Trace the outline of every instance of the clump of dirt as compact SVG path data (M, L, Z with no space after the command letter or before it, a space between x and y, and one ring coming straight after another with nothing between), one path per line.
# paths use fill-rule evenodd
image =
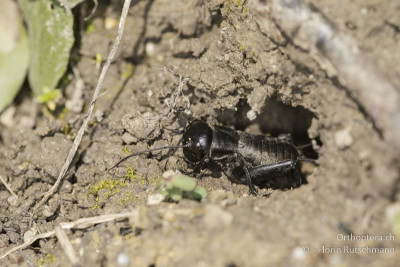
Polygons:
M393 266L399 256L391 252L385 254L346 252L345 247L398 249L398 240L344 240L339 236L386 236L398 234L384 213L398 205L399 166L396 157L353 98L310 57L300 49L273 39L263 31L247 1L197 0L176 0L172 6L170 1L155 0L151 1L137 1L131 6L121 47L105 81L106 94L97 101L95 115L89 127L73 164L58 190L38 212L31 216L32 209L55 181L82 120L80 108L57 114L43 113L28 95L21 94L18 102L9 108L15 109L10 123L3 123L0 133L0 174L5 177L18 197L18 201L10 201L10 192L0 186L0 254L23 242L25 233L30 229L40 233L53 230L58 223L76 220L80 218L132 210L139 214L134 218L97 225L93 228L66 232L83 266L186 266L194 264L212 266L317 265L351 265L374 262ZM197 183L208 190L209 197L200 202L187 200L148 206L147 197L161 192L161 175L165 170L178 169L189 171L181 149L162 150L133 157L109 171L124 156L153 147L179 144L184 127L194 118L252 133L276 136L289 132L297 145L313 144L307 156L318 159L318 166L302 166L306 182L296 189L276 190L269 187L260 188L258 197L249 195L247 186L232 183L220 170L205 169ZM338 27L345 26L377 61L377 67L384 73L399 72L395 60L384 51L396 51L399 24L395 17L384 15L400 8L395 0L389 5L379 5L374 1L346 1L346 5L334 5L329 1L310 1ZM84 34L74 53L81 58L75 67L80 75L74 76L65 91L65 99L72 99L77 81L83 81L86 89L82 98L88 106L99 72L96 54L106 57L116 29L104 29L104 18L119 17L120 1L100 4L92 21L93 31ZM3 265L29 263L68 266L68 260L56 237L36 241L28 248L3 260Z

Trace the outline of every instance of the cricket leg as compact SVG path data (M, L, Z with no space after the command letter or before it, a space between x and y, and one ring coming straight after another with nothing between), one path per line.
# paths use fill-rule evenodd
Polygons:
M296 177L301 179L301 175L297 167L297 162L292 160L288 160L282 162L265 165L262 165L251 168L249 171L250 176L254 181L259 180L259 182L262 182L272 177L289 172L289 171L294 170L295 174Z

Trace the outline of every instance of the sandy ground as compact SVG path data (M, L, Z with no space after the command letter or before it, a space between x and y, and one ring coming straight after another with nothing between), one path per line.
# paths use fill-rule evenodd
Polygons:
M116 31L115 27L105 29L105 20L118 19L121 8L120 0L100 6L92 22L93 30L84 33L72 55L79 58L64 94L69 107L50 114L33 102L27 90L21 93L16 103L2 114L0 130L0 170L18 196L18 202L9 201L10 193L0 185L0 254L23 242L25 233L31 228L40 233L52 230L59 223L98 215L137 210L137 217L98 225L87 229L66 231L83 266L328 266L395 266L399 261L399 230L393 222L393 211L399 208L399 161L389 142L385 141L370 118L338 77L331 77L312 56L292 43L274 39L260 25L254 10L246 1L199 0L151 1L135 1L131 7L122 44L105 82L106 95L98 100L95 113L73 164L60 188L30 221L31 210L54 182L67 155L91 98L100 70L96 60L96 53L106 58ZM303 165L304 182L300 187L275 189L269 185L259 189L258 197L249 195L247 186L231 183L221 170L212 166L204 171L197 183L208 189L209 197L200 202L185 200L175 204L164 202L154 206L146 205L148 196L159 193L161 176L165 170L189 170L181 150L168 150L131 158L112 171L106 170L127 154L153 147L178 144L185 126L193 119L201 119L213 125L222 125L251 133L277 136L282 133L290 133L297 145L312 143L314 148L304 153L318 159L318 166ZM379 72L398 79L400 71L400 3L396 1L314 1L309 1L338 29L353 37L366 57L370 58ZM69 262L56 237L36 241L32 246L3 260L1 266L70 266ZM132 167L138 175L124 184L119 183L128 171ZM389 239L363 240L368 235Z

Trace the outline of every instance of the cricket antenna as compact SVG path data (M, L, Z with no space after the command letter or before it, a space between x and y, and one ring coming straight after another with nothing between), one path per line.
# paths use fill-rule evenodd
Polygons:
M155 151L160 150L172 148L183 148L189 146L187 145L176 145L172 146L167 146L159 147L138 152L131 154L123 158L118 162L110 168L109 167L108 171L116 167L123 162L130 158L134 156L140 155L146 153Z

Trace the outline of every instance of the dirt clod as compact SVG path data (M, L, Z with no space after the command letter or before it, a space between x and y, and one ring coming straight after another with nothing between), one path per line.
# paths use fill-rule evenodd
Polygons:
M155 115L150 113L138 114L129 113L122 118L122 123L124 127L128 134L130 134L133 142L144 141L152 140L159 136L160 132L160 121L159 117Z

